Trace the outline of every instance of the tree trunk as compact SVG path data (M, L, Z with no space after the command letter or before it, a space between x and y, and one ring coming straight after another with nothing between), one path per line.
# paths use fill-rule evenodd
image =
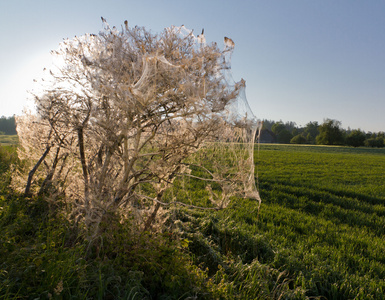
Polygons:
M89 205L88 188L88 174L86 162L84 147L84 142L83 129L82 127L78 129L78 136L79 150L82 168L84 181L84 190L85 202L87 206Z
M159 202L157 202L154 208L154 210L148 218L146 222L145 223L144 227L143 232L148 231L151 227L152 223L154 222L158 211L161 205L161 203ZM157 194L157 200L160 201L162 197L163 193L163 191L161 191L161 192Z
M24 196L30 196L30 190L33 177L36 171L45 158L48 154L51 148L51 146L47 146L47 147L45 151L39 160L33 168L29 173L28 176L27 183L24 194L26 195Z
M44 193L48 188L50 185L57 166L60 149L60 147L57 148L57 149L55 158L51 169L46 177L43 182L39 191L38 195L40 195Z

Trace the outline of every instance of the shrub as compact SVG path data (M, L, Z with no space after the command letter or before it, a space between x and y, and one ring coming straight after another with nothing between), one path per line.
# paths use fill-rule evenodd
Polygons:
M384 140L384 138L382 137L378 137L374 138L370 138L366 140L365 139L364 145L368 147L375 147L380 148L385 147Z
M295 136L290 140L291 145L292 144L305 144L307 143L307 139L300 134L299 134Z

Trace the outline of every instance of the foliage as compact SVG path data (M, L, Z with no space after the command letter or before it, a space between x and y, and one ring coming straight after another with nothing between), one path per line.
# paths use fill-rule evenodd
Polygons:
M293 137L293 135L286 129L282 129L284 130L280 131L277 137L277 140L279 143L286 144L290 143L290 141Z
M272 125L271 130L274 134L278 135L281 131L285 130L286 128L282 121L278 122L277 122Z
M292 144L305 144L307 143L307 139L305 137L304 138L302 134L299 134L295 136L290 140L291 145Z
M169 234L155 235L131 236L130 225L111 222L106 226L100 238L104 242L97 246L90 245L76 234L76 227L59 216L50 213L46 202L38 199L25 199L21 196L17 198L2 198L1 205L3 209L0 226L2 230L0 249L1 258L0 265L0 298L10 299L17 298L33 298L94 299L149 299L155 296L175 299L182 295L191 296L198 294L205 294L208 290L205 273L191 263L188 256L183 253L179 244L171 239Z
M263 122L262 130L267 130L271 131L272 129L272 127L276 122L272 120L268 120L264 119Z
M293 136L287 128L288 127L290 126L291 127L295 125L291 124L284 124L281 121L276 123L272 126L272 130L273 132L277 137L278 144L279 143L290 143L290 141L293 137Z
M320 134L316 137L316 140L317 144L324 145L342 145L343 143L343 134L341 128L340 129L341 122L336 120L327 119L319 126L319 130Z
M6 190L11 181L11 175L13 170L13 166L20 163L19 162L16 152L16 147L14 146L1 146L0 144L0 191Z
M307 123L305 127L297 127L294 122L288 122L284 123L281 121L277 122L270 120L263 120L263 125L260 139L262 143L288 143L288 138L290 135L285 129L291 133L295 138L289 143L298 144L305 143L312 144L316 144L317 140L319 144L332 145L343 145L355 147L359 147L363 146L370 147L385 147L384 140L385 136L384 132L379 132L375 133L362 131L359 129L352 130L349 128L346 130L340 127L341 122L334 120L326 119L323 124L319 125L317 121ZM276 134L282 133L280 138L276 138ZM274 134L270 132L274 127ZM320 135L320 128L324 132ZM302 138L300 136L306 138L306 141Z
M304 129L304 135L305 135L308 142L312 144L315 144L316 142L316 138L319 133L318 129L319 125L318 122L311 122L307 123Z
M1 135L16 135L16 129L15 118L14 116L10 117L8 117L2 116L0 119L0 132L2 132Z
M380 148L385 147L384 138L380 136L379 137L371 138L365 140L364 144L368 147L375 147Z
M360 130L354 130L347 136L346 140L346 144L349 146L357 147L364 146L364 143L366 138L365 133Z

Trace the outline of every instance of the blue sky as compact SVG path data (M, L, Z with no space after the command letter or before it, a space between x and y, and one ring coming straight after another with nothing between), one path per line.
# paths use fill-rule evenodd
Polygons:
M235 47L232 62L234 80L246 79L247 97L254 114L261 119L292 121L301 126L311 121L322 122L326 117L342 121L342 127L360 128L366 131L385 131L385 1L379 0L268 0L238 1L210 0L201 1L111 0L107 1L69 0L64 1L22 0L0 0L0 23L2 30L0 53L0 115L20 114L27 98L26 90L32 89L33 78L39 78L41 70L48 65L50 50L56 49L63 38L69 38L86 33L97 33L102 29L101 15L111 24L118 27L127 19L130 26L144 26L154 32L159 32L165 27L182 24L198 33L204 28L207 42L217 42L221 47L224 35L234 39Z

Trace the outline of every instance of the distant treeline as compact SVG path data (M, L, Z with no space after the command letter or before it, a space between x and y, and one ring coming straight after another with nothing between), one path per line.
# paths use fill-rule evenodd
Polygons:
M336 120L326 119L321 125L317 121L308 123L303 127L296 126L296 122L287 122L267 120L263 120L263 127L261 133L260 142L265 143L300 144L340 145L344 145L356 147L362 146L373 147L385 147L385 132L366 132L359 129L345 129L341 128L341 122ZM0 135L16 135L16 125L14 116L10 117L1 116L0 121Z
M269 120L264 120L260 138L260 142L264 143L301 144L337 145L343 145L357 147L361 146L374 147L385 147L385 132L366 132L359 129L345 129L341 128L341 122L336 120L326 119L321 125L317 121L308 123L303 127L297 127L295 122L288 122L284 123L281 121L277 122Z
M3 135L15 135L17 134L16 129L15 116L9 117L2 116L0 119L0 134Z

